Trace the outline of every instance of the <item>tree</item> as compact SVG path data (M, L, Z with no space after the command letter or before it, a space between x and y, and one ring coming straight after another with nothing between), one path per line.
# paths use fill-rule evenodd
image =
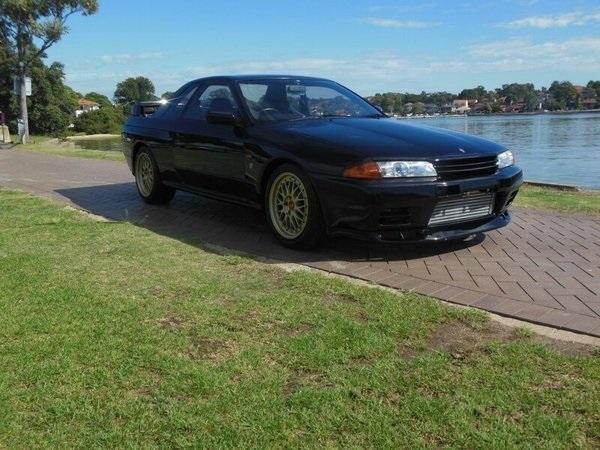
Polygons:
M102 107L98 110L82 113L75 119L74 126L75 130L79 132L83 132L87 134L119 134L125 118L121 108L117 108L111 105L112 106Z
M133 102L142 101L156 100L155 89L152 81L147 78L142 76L139 76L135 78L128 78L122 82L118 83L114 94L114 99L116 103L125 106Z
M17 106L15 99L15 97L12 92L13 87L12 72L15 60L15 54L8 48L3 40L0 40L0 110L4 112L8 121L9 126L13 127L13 120L16 116Z
M56 62L47 68L40 59L29 67L32 78L32 95L35 99L28 112L31 119L31 131L40 134L49 134L59 137L66 135L67 128L71 124L77 103L77 96L71 89L64 85L64 69L63 64Z
M393 100L389 95L385 94L383 94L378 101L378 106L386 113L393 113L394 104Z
M553 111L557 111L566 109L566 104L559 102L553 98L551 98L544 102L543 107L546 110Z
M528 111L535 111L539 109L540 99L539 101L539 96L534 92L529 92L524 96L523 100L525 103L525 110Z
M562 82L554 81L551 85L548 91L551 94L558 104L562 105L564 107L561 109L569 108L573 108L577 107L578 101L579 96L576 88L571 82L565 81Z
M590 80L586 86L586 88L591 89L592 89L595 91L596 97L599 97L600 99L600 80L598 81L596 81Z
M36 133L51 134L59 137L65 134L71 122L74 111L77 106L77 101L80 96L64 84L64 72L62 64L56 62L47 67L41 58L37 57L31 62L28 73L32 78L32 97L28 98L28 117L31 123L30 131ZM0 41L0 109L5 113L8 119L8 125L14 133L17 129L17 119L19 108L16 97L12 92L13 84L10 74L16 65L16 56L11 52Z
M174 93L175 92L169 91L165 91L161 96L161 98L167 100L171 99Z
M503 110L501 104L497 102L496 102L491 105L492 110L491 112L495 113L499 113L503 112Z
M463 89L458 96L459 99L470 99L483 100L487 96L487 92L483 86L480 85L475 88L471 89Z
M420 102L418 102L413 105L412 112L417 115L423 114L425 111L425 107L424 103Z
M533 110L537 108L537 102L538 94L533 84L529 83L520 84L520 83L503 84L501 88L497 90L497 95L500 97L505 97L505 103L509 105L518 102L526 102L526 109Z
M21 139L22 144L28 141L29 133L29 123L27 99L25 89L26 85L25 78L33 62L38 58L44 56L46 51L57 42L69 31L66 25L68 18L74 14L90 15L95 13L98 7L97 0L0 0L0 32L2 39L15 54L17 62L17 73L20 89L20 108L24 129Z
M113 105L111 101L107 96L100 94L96 92L90 92L85 95L84 98L91 100L99 104L101 108L112 107L113 107Z

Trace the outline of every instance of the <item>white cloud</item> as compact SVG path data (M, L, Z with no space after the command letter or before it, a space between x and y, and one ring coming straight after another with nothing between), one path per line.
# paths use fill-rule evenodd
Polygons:
M596 23L600 23L600 10L587 11L589 12L578 11L568 12L556 15L536 16L531 16L499 24L499 26L507 28L537 28L541 29L556 28L562 28L572 26L581 26Z
M137 62L147 60L155 60L162 59L163 54L158 52L142 52L144 53L132 54L104 55L99 58L102 63L109 64L128 64L133 62Z
M220 64L195 66L173 72L155 72L150 76L159 85L167 86L172 89L191 79L214 75L255 73L303 75L329 78L356 89L362 93L380 91L385 86L416 86L416 89L423 88L431 76L442 74L460 74L471 75L475 74L506 73L508 78L518 71L543 70L552 70L558 67L570 72L585 72L600 70L600 38L592 37L584 37L562 41L548 41L540 43L534 43L526 39L513 39L475 44L462 49L462 57L443 59L425 56L409 57L387 52L359 54L353 57L335 58L298 58L263 60L234 61Z
M84 92L95 90L112 93L117 82L131 76L145 75L155 83L158 92L175 89L191 79L214 75L253 73L272 73L326 77L335 80L352 88L365 95L386 89L395 90L449 89L444 85L440 85L439 78L483 80L493 74L509 81L518 77L520 72L555 73L565 73L565 79L576 73L592 73L600 71L600 37L593 36L568 39L534 42L528 39L519 38L479 43L458 49L454 57L440 58L429 55L409 56L388 52L375 52L345 57L308 57L254 60L239 60L179 68L175 70L163 67L146 67L143 71L124 66L117 70L113 67L100 65L92 70L82 68L75 72L67 71L67 80L75 88ZM471 83L467 81L454 81L462 86Z
M191 76L201 77L210 75L240 73L273 73L320 76L334 78L345 77L357 78L388 79L392 77L399 77L411 67L410 62L396 55L388 54L373 54L366 56L362 55L354 58L305 58L274 60L250 61L240 61L217 65L210 65L191 67L186 72Z
M582 37L558 41L549 41L538 43L534 43L527 39L516 38L505 41L497 41L472 45L466 48L468 55L476 60L473 66L480 69L495 67L499 70L514 70L554 68L560 68L570 71L585 71L600 70L600 38L594 37Z
M402 20L383 18L378 18L373 17L361 19L361 22L378 27L385 28L427 28L432 27L438 24L431 22L420 21L414 20Z

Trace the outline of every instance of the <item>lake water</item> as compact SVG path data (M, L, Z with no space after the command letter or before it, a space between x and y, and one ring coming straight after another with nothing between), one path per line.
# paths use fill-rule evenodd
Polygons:
M503 144L516 151L518 164L523 168L527 180L576 185L589 188L600 189L600 113L582 113L578 114L512 115L484 116L441 116L432 118L410 119L410 121L454 130L480 136ZM121 151L121 138L106 138L95 140L77 140L76 144L84 148L106 151Z
M580 113L574 114L472 116L444 116L409 120L427 125L446 128L479 136L502 144L517 152L517 164L523 168L526 180L575 185L595 189L600 188L600 113Z

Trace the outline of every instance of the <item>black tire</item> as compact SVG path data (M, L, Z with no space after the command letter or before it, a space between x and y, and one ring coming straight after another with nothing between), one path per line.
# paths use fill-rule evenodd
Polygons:
M137 189L140 196L147 204L167 204L172 200L176 192L174 188L164 185L161 180L157 162L149 149L145 147L138 151L135 158L134 171Z
M325 229L324 222L317 195L308 176L300 167L292 164L283 164L275 169L271 175L268 182L264 197L265 214L271 229L279 241L286 247L296 249L308 249L313 248L319 244L325 233ZM273 199L276 194L275 189L280 189L275 184L287 177L295 181L300 181L304 189L306 201L308 207L305 222L301 230L298 235L286 235L285 231L281 229L282 227L281 219L277 219L275 209L273 209ZM300 214L300 207L296 207L296 212ZM298 205L305 203L300 199Z

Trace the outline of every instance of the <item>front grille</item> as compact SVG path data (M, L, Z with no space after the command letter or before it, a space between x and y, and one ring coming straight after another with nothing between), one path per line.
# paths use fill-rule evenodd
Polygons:
M497 156L486 156L484 157L460 158L436 161L434 163L438 176L442 180L453 180L471 178L485 176L494 174L497 170Z
M463 222L491 215L493 210L493 206L494 194L489 192L471 192L456 196L446 198L438 202L434 209L429 221L429 225L436 225Z

